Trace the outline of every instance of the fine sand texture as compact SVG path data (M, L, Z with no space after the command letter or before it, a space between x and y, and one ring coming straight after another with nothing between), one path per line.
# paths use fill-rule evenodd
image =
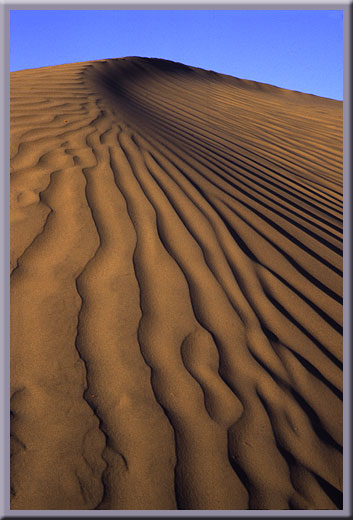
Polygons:
M11 500L13 509L74 510L185 510L338 509L342 507L342 102L299 93L162 60L130 57L11 72Z

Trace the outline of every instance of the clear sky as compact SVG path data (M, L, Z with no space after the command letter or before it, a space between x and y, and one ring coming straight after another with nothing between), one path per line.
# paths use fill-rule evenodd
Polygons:
M242 78L341 100L343 96L343 12L324 10L13 10L10 15L10 58L12 71L66 63L127 56L139 56L164 58Z

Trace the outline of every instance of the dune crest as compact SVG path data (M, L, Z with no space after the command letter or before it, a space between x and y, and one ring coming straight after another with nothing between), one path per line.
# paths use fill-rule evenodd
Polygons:
M220 510L273 509L338 509L342 502L342 103L162 60L132 57L11 72L11 504L12 509Z

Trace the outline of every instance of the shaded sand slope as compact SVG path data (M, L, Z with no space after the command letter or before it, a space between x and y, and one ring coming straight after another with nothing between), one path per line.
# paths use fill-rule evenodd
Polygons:
M337 509L342 504L342 103L234 78L157 59L127 58L11 72L11 311L12 509Z

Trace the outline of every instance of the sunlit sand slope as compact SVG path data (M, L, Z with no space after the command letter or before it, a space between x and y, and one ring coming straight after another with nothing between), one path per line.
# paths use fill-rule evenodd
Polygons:
M12 437L11 494L13 509L227 509L340 509L342 492L342 103L156 59L127 58L11 72L11 425Z

